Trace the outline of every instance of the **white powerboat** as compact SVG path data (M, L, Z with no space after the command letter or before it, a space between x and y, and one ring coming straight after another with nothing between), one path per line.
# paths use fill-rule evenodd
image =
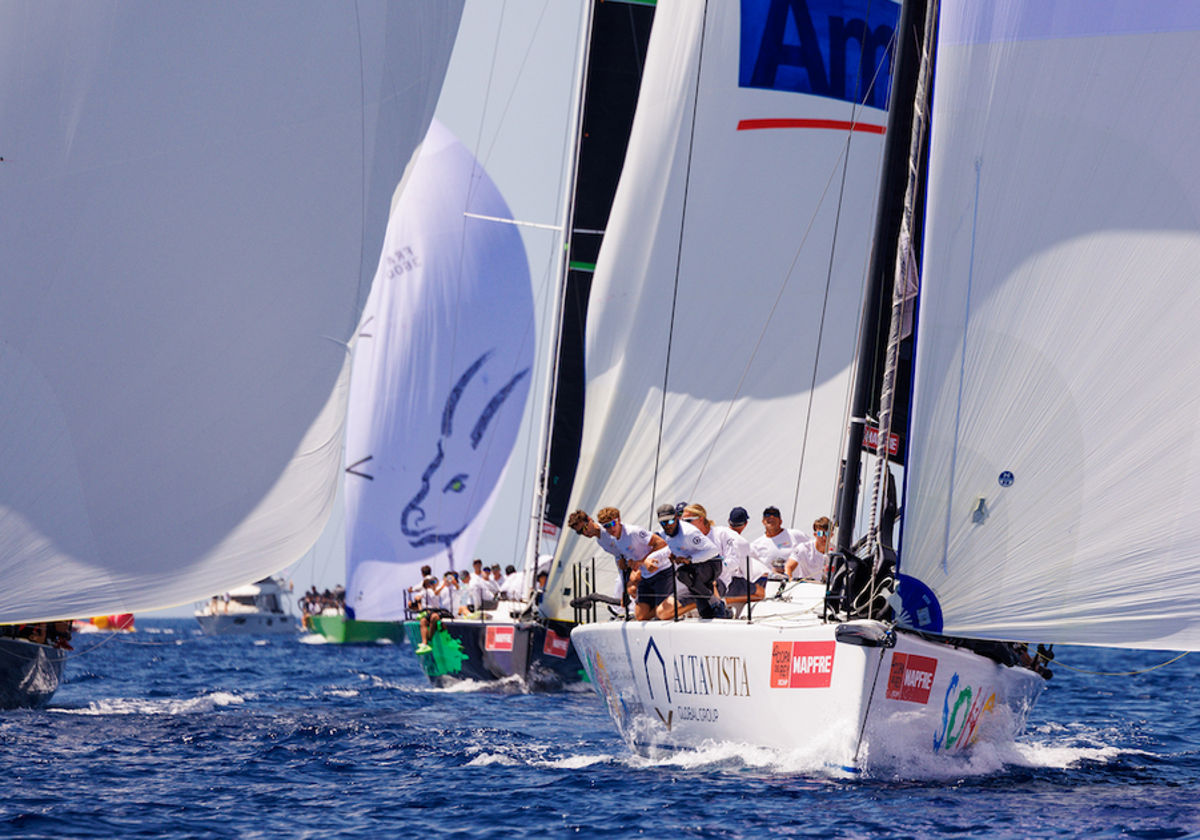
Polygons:
M282 579L267 577L255 583L239 587L198 606L195 615L205 635L235 635L293 634L299 631L299 622L285 600L290 593L290 588L285 588Z

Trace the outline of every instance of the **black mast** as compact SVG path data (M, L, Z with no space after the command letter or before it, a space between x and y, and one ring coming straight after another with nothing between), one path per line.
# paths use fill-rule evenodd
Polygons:
M566 520L569 499L578 463L583 421L585 376L584 353L587 308L593 271L626 153L655 8L652 3L595 1L579 156L575 204L570 241L569 267L564 294L554 417L552 421L544 510L546 520L561 528Z
M867 288L865 293L849 430L838 492L835 523L836 537L833 555L834 566L845 570L851 592L859 588L854 584L870 571L870 565L851 554L858 501L862 452L868 415L879 387L893 290L897 247L909 172L913 109L921 61L927 6L925 0L905 0L898 27L881 187ZM880 453L886 453L886 440L879 441ZM849 607L848 598L840 606Z

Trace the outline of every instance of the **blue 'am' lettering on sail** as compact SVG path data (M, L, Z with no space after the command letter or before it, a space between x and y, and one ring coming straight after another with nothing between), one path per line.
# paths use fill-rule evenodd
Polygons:
M898 20L900 4L887 0L742 0L739 86L803 93L856 102L883 110L887 106L891 58L890 43Z

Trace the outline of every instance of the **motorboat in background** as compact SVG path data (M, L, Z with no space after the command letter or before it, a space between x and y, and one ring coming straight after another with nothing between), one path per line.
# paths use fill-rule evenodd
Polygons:
M291 588L280 578L266 577L254 583L235 588L198 605L194 614L205 635L240 635L295 634L301 627L290 605Z

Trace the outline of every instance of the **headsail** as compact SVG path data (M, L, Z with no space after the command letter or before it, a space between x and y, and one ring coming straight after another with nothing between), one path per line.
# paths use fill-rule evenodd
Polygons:
M436 120L431 127L388 226L383 256L356 342L346 443L347 606L359 620L397 620L404 617L403 588L416 582L415 566L427 563L438 570L469 568L471 555L511 454L529 390L534 353L534 304L526 253L517 227L494 220L512 218L504 199L472 154Z
M900 7L890 2L761 2L660 3L630 146L594 282L589 313L584 437L573 507L618 506L631 522L649 522L657 501L700 500L718 520L737 504L752 509L779 504L789 521L804 526L831 509L842 430L860 292L872 225L884 113L887 52ZM560 558L560 571L591 554L592 545L573 539Z
M928 586L924 626L956 635L1149 648L1200 649L1200 457L1200 397L1193 388L1200 353L1190 339L1200 304L1200 152L1192 140L1200 127L1200 101L1179 84L1200 71L1200 12L1189 6L1109 0L1086 4L1017 0L985 4L944 1L936 74L923 285L901 571Z
M146 610L194 600L276 571L301 555L319 533L334 500L348 369L347 348L372 279L392 192L432 116L463 3L367 2L348 7L290 0L211 5L183 2L53 2L0 4L0 367L4 406L0 416L0 575L0 620L12 622Z

